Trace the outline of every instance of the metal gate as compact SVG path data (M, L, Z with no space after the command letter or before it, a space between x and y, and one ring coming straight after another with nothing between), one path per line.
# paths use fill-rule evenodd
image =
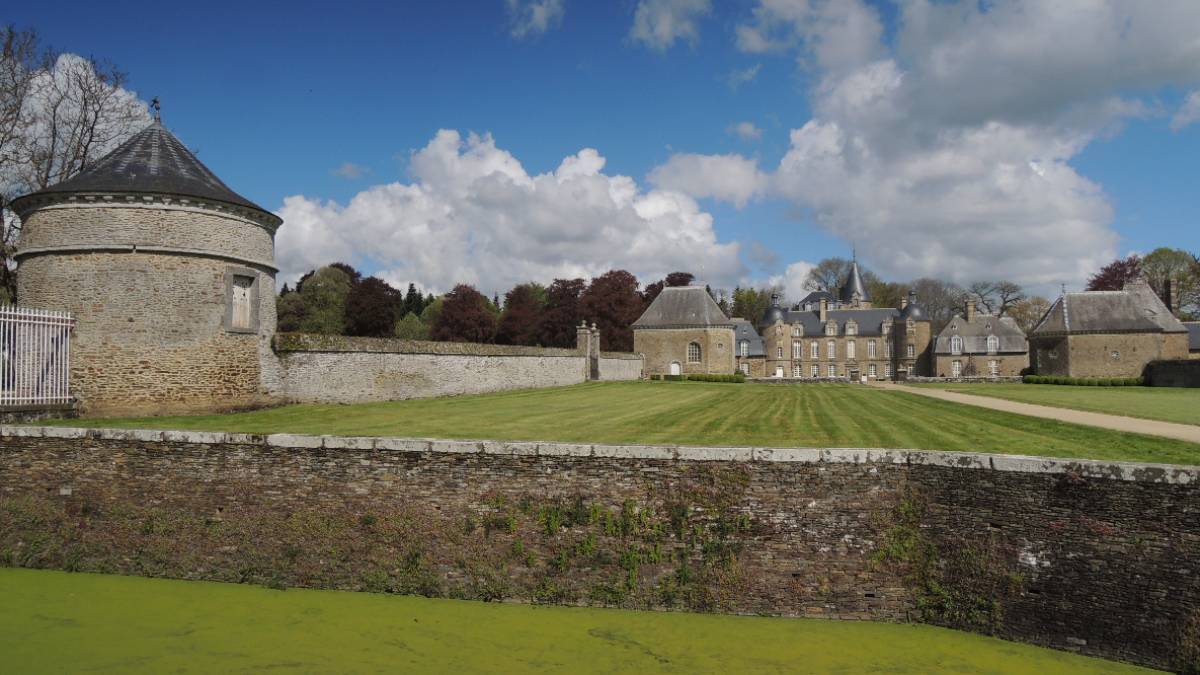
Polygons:
M73 400L70 389L70 338L74 325L74 320L69 313L0 305L0 409L25 409L70 404Z

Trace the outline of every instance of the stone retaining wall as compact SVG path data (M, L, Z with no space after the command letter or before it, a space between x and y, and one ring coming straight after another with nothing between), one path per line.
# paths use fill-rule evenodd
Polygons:
M707 448L172 432L0 426L0 564L475 598L882 620L920 620L1160 667L1174 667L1191 646L1184 628L1200 620L1200 467L1064 460L996 455L857 449Z

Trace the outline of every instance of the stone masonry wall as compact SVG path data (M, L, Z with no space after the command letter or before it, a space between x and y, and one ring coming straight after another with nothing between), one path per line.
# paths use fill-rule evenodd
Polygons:
M280 334L274 342L281 365L281 387L276 394L287 401L352 403L492 392L513 389L561 386L585 382L587 378L587 358L574 350L515 347L467 343L436 342L289 334Z
M614 355L601 354L599 358L599 373L601 381L624 380L636 380L642 377L643 360L635 355L618 356Z
M734 334L731 328L643 328L634 330L634 352L645 355L645 374L670 374L671 362L679 362L682 374L731 374L735 371ZM701 360L697 363L688 362L687 349L690 342L698 342L701 348Z
M1160 667L1175 667L1194 645L1185 630L1200 608L1200 468L915 451L655 447L250 435L0 426L0 564L302 586L414 593L437 596L861 619L920 620Z
M940 378L947 378L952 377L954 360L961 361L963 374L975 377L989 377L989 361L995 360L999 362L998 377L1014 377L1022 375L1022 371L1029 367L1029 356L1026 352L1021 354L964 354L960 355L940 354L935 356L936 367L933 376Z

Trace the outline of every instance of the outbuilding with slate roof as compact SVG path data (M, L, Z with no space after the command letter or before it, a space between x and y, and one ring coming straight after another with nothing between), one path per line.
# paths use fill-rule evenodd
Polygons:
M1127 285L1122 291L1095 291L1064 294L1058 298L1029 336L1034 370L1038 375L1061 375L1077 377L1140 377L1147 363L1154 360L1188 358L1188 329L1168 309L1146 282L1140 280Z
M72 385L82 409L89 414L170 414L234 408L262 403L279 380L279 366L270 347L276 323L274 237L282 219L232 191L157 120L81 173L61 183L14 200L11 205L23 222L16 258L19 264L18 296L24 305L68 309L78 320L72 340Z
M720 374L732 374L735 370L734 347L734 322L725 315L704 286L665 287L634 324L634 350L645 358L644 371L647 375Z
M1029 366L1028 341L1025 334L1012 317L1001 317L979 312L974 301L968 299L964 312L953 317L935 340L935 375L939 377L1008 377L1021 375Z

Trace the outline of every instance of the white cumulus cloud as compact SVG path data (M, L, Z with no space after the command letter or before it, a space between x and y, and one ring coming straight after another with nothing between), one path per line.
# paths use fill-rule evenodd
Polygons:
M712 12L711 0L640 0L635 10L634 22L629 35L632 39L656 50L665 51L681 40L693 44L699 40L699 20Z
M1190 125L1200 120L1200 89L1190 93L1172 118L1170 125L1171 129L1177 132Z
M761 139L763 133L762 129L751 122L747 121L743 121L730 126L727 130L728 133L735 135L744 140L749 141L753 141Z
M627 269L647 283L675 270L703 271L714 284L729 284L744 276L738 244L718 242L711 215L702 211L692 197L669 189L644 189L628 176L604 174L605 158L589 147L563 159L556 170L531 176L514 156L497 146L490 136L469 135L466 139L454 130L442 130L411 158L412 182L377 185L356 194L346 205L298 195L287 197L278 213L285 221L277 237L277 260L286 281L314 267L341 260L375 272L396 285L418 282L423 288L445 291L460 282L473 284L487 294L530 280L546 283L560 277L592 276L613 269Z
M510 34L518 39L540 35L557 26L561 23L565 12L564 0L506 0L511 26Z
M766 176L759 170L755 161L736 154L720 155L705 155L686 153L676 153L669 158L667 162L655 168L649 175L650 182L658 188L683 192L696 197L709 197L731 202L740 207L761 193L766 186Z
M1093 2L1089 0L966 2L902 1L894 37L885 39L877 10L859 0L761 0L737 33L738 46L745 51L791 53L810 77L811 118L791 131L787 151L777 166L763 169L744 156L677 154L650 175L657 185L743 205L751 183L755 194L784 198L825 229L857 244L860 252L879 273L900 278L929 274L960 280L1005 277L1033 286L1078 282L1116 255L1118 236L1112 229L1113 209L1101 186L1079 174L1070 163L1092 140L1118 129L1122 120L1146 115L1151 106L1139 98L1164 86L1193 86L1200 81L1200 41L1194 38L1200 19L1200 3L1182 0L1147 3ZM1172 120L1177 130L1200 115L1200 96L1192 95Z

